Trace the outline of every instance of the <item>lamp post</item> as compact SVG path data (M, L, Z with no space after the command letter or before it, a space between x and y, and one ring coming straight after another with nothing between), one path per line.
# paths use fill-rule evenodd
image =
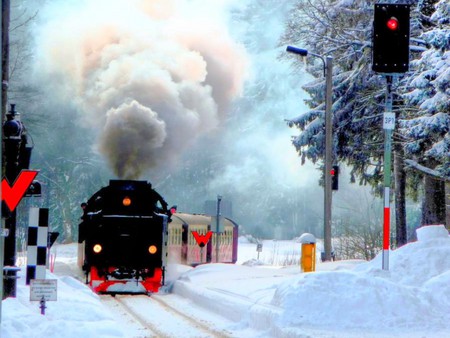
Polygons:
M329 56L324 57L314 53L308 52L308 50L291 46L287 46L286 51L295 54L305 57L309 54L322 60L324 76L326 79L326 84L325 101L326 105L325 112L325 155L324 176L325 180L324 189L324 241L325 261L331 261L331 217L332 195L331 177L332 163L332 114L331 110L332 104L332 62L333 58Z
M220 196L219 194L217 197L217 205L216 224L216 262L219 262L219 258L220 238L219 233L220 235L220 219L221 215L220 206L222 198L221 194Z

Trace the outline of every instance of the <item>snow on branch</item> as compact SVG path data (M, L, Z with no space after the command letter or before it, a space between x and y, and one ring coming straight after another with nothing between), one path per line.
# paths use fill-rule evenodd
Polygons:
M412 52L416 52L420 53L424 52L428 50L427 48L418 46L410 45L410 51Z
M443 176L437 171L421 165L415 161L407 159L405 159L405 163L409 166L417 170L426 175L431 176L439 180L450 182L450 177L445 177Z

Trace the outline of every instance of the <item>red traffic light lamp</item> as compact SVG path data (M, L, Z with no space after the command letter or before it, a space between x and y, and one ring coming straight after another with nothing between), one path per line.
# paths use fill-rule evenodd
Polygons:
M334 165L330 171L331 179L332 190L338 190L339 186L339 167L340 166Z
M393 17L391 17L387 22L387 26L390 30L394 31L398 29L398 27L399 23L397 18Z
M380 4L375 4L374 10L372 56L372 70L379 73L389 74L398 73L404 73L408 71L409 67L409 47L410 25L410 5L404 4Z

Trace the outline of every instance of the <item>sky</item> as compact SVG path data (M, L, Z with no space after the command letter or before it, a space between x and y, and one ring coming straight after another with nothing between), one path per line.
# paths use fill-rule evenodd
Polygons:
M283 267L282 262L299 260L301 244L295 241L264 241L262 252L258 255L255 244L251 243L244 237L240 237L238 262L234 265L218 264L206 264L194 268L169 264L167 288L156 297L203 318L207 325L232 337L375 337L442 338L450 336L450 295L447 290L450 283L450 239L448 231L442 226L425 226L417 230L418 240L389 252L389 271L381 269L381 255L370 261L340 261L321 263L318 259L316 272L302 273L298 264ZM30 290L24 283L24 260L19 257L19 264L22 268L18 282L17 297L3 300L2 307L1 338L37 337L65 337L69 338L92 337L141 337L139 331L107 302L91 292L89 288L73 276L76 269L76 244L54 246L51 253L57 257L53 273L47 272L47 279L57 279L57 301L47 303L46 315L41 315L38 302L30 302ZM161 324L170 319L150 308L146 296L126 296L124 299L128 307L148 314L154 322ZM186 326L167 325L168 335L175 337L195 337Z

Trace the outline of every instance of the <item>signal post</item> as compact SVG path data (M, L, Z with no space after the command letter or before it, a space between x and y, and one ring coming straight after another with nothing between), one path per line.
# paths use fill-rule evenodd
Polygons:
M372 70L385 76L387 85L386 89L385 104L385 111L383 116L384 144L384 191L383 234L382 270L389 270L390 226L390 200L392 137L395 126L395 114L393 111L393 97L392 90L393 80L400 74L407 72L409 67L410 5L404 4L381 4L375 4L373 31L373 57Z

